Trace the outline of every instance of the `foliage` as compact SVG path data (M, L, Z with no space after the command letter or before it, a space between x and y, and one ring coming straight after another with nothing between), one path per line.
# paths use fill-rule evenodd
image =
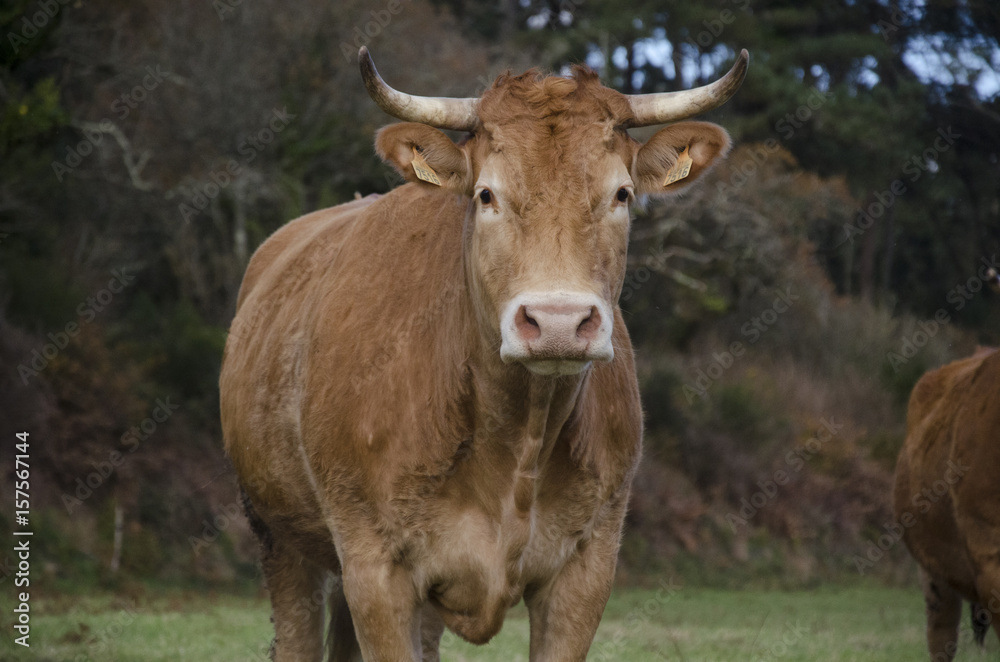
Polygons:
M738 146L709 179L666 205L655 201L636 211L623 309L637 347L647 413L647 460L638 479L625 549L625 573L670 566L709 576L736 567L745 575L794 567L801 582L843 575L845 560L887 514L887 486L909 389L923 371L997 338L1000 316L991 294L955 299L977 274L981 258L1000 252L1000 98L990 86L997 63L998 14L990 2L877 3L716 0L707 3L575 1L533 0L497 3L412 0L393 13L357 0L297 2L294 13L275 0L248 3L154 2L64 3L32 33L38 2L16 0L0 13L0 342L0 431L28 429L43 441L33 458L33 494L47 541L42 553L55 582L86 573L107 581L113 506L125 509L123 565L117 582L143 577L229 581L250 578L255 551L244 521L230 527L202 554L190 544L236 497L219 439L217 380L221 351L247 260L256 246L291 217L397 184L372 153L372 134L387 121L360 85L354 54L365 43L392 84L419 94L468 96L480 92L501 70L588 62L612 85L625 92L673 91L708 82L724 72L740 47L752 51L751 73L734 101L704 118L727 126ZM808 475L737 536L724 517L832 412L848 422L843 439L809 464ZM181 407L72 513L63 500L99 464L168 396ZM942 308L950 320L932 340L900 366L885 359ZM685 390L735 343L746 349L699 397ZM29 380L20 371L73 323L81 329ZM753 325L790 286L798 301L754 336ZM123 269L135 278L106 304L90 304ZM899 553L884 574L893 578L905 555ZM886 202L896 180L906 188ZM29 35L16 47L7 34Z

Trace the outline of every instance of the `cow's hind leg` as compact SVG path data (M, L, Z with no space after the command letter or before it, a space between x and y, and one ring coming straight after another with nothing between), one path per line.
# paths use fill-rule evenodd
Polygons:
M962 597L943 582L932 577L926 571L921 570L921 581L924 595L927 619L927 642L931 660L935 662L951 662L957 650L957 640L962 608Z
M274 662L321 662L323 653L323 622L325 599L322 588L328 572L303 557L297 552L274 538L267 526L258 516L248 498L243 496L244 507L252 529L260 544L262 569L270 595L275 635L271 648L271 657Z
M346 599L344 595L342 581L338 579L330 599L330 624L328 645L329 653L328 662L361 662L362 658L360 648L355 634L353 622Z
M975 642L981 647L984 647L985 637L992 620L990 612L978 603L970 603L970 608L971 624Z
M441 639L445 626L443 621L437 611L431 604L425 603L421 610L420 616L421 620L421 632L422 662L439 662L440 656L439 648Z

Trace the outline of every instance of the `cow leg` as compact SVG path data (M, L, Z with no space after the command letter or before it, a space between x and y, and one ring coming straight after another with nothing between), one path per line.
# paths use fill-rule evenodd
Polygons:
M272 604L272 621L275 627L275 637L271 646L271 658L276 662L282 662L298 660L320 662L323 651L323 621L324 607L323 587L326 571L306 560L294 550L276 540L265 522L260 518L247 494L241 490L241 500L252 531L260 547L262 569Z
M984 555L974 555L977 575L976 580L976 588L980 599L979 612L976 616L980 623L983 632L991 625L998 638L1000 638L1000 559L994 553Z
M971 626L976 644L981 648L984 646L985 637L992 621L992 615L988 610L978 603L970 603Z
M342 582L338 579L329 601L330 613L330 626L328 634L328 662L362 662L361 653L355 634L352 618L344 595Z
M272 619L275 629L275 638L272 648L272 659L276 662L321 662L323 651L324 601L321 597L326 571L303 558L300 554L275 540L269 554L262 559L262 566L272 605Z
M415 590L411 575L399 565L392 563L352 562L346 558L342 558L344 592L353 619L356 636L365 662L418 662L421 656L421 640L420 621Z
M983 631L992 625L994 631L1000 638L1000 520L995 505L995 500L988 500L982 496L994 488L995 483L991 474L985 470L981 475L985 480L974 482L980 475L968 475L952 489L956 492L955 505L957 525L964 538L965 547L970 557L980 612L980 620ZM986 437L980 437L978 441L985 441Z
M557 576L546 585L526 592L525 601L529 611L530 635L530 662L550 662L561 661L584 662L599 624L612 587L619 545L625 498L622 498L595 529L589 542L578 547L577 553L569 559Z
M935 579L921 568L921 581L924 595L927 619L927 643L931 659L935 662L951 662L956 654L958 634L962 608L962 597L941 581Z
M439 652L440 642L445 626L443 621L437 611L431 604L425 603L421 610L421 624L420 628L422 651L422 662L439 662Z

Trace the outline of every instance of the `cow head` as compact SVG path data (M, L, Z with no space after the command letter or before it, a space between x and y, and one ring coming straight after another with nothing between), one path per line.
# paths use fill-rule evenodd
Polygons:
M690 184L728 150L730 139L723 128L706 122L682 122L665 127L643 144L632 138L626 129L670 122L704 112L723 104L740 87L749 57L743 50L730 73L712 85L683 92L628 96L602 86L593 72L578 66L571 77L541 77L535 72L500 76L481 98L460 99L417 97L389 88L379 76L365 47L359 53L363 78L371 96L385 112L407 121L381 129L376 140L377 152L408 180L448 188L469 199L464 256L468 282L481 327L489 340L499 345L499 357L506 363L519 362L538 375L578 374L593 361L610 361L614 354L612 339L614 312L625 275L631 204L638 195L671 194ZM467 138L457 145L437 128L470 132Z

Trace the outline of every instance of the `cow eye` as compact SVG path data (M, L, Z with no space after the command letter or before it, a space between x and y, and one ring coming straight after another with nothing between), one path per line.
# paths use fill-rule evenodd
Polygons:
M483 205L489 205L492 201L492 196L490 191L488 188L484 188L479 194L479 199Z
M617 192L616 197L617 201L623 203L627 202L629 198L629 190L625 187L621 187Z

